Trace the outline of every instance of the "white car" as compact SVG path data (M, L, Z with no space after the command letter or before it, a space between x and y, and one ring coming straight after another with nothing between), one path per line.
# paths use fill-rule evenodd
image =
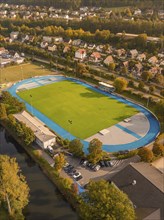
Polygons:
M74 174L73 177L75 179L80 176L82 175L80 174L82 173L78 172Z
M95 172L96 171L100 170L101 166L100 165L96 165L94 168Z

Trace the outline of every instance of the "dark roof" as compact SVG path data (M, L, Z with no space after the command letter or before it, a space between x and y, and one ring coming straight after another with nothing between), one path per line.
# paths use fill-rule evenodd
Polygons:
M136 214L137 212L140 214L140 218L142 219L146 217L146 215L150 215L154 210L160 209L161 219L164 219L164 206L163 208L164 200L164 195L163 191L161 187L163 185L164 188L164 175L161 173L156 169L148 164L144 163L133 163L135 164L130 164L127 166L113 177L109 180L113 181L117 187L128 195L130 199L136 207ZM137 184L133 185L132 184L133 180L135 180ZM162 182L156 180L158 179L162 180L160 181ZM152 174L152 178L150 178L151 176L151 172ZM147 176L146 171L146 169L148 174ZM161 179L159 178L161 175ZM141 212L142 209L142 214Z

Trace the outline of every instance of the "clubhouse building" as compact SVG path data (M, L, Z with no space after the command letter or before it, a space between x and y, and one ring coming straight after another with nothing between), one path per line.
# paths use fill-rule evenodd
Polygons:
M56 135L49 130L45 125L45 124L38 119L38 118L31 116L28 112L24 111L23 112L15 114L14 115L17 121L22 122L34 132L35 138L35 143L37 143L41 148L45 149L49 146L53 146L55 144L56 140Z

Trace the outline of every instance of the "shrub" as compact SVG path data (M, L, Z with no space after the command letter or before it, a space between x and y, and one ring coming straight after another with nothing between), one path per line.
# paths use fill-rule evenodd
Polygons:
M154 155L159 156L164 156L164 146L159 144L160 143L156 143L156 141L153 146L153 150L152 150L154 154Z
M145 147L140 149L139 148L138 154L140 157L142 161L147 162L151 162L153 158L153 156L154 156L152 151L149 149Z

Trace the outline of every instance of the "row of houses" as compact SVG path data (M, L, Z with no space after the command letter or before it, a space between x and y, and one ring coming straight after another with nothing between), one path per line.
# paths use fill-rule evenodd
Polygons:
M14 51L9 51L3 47L0 47L0 66L4 66L12 63L21 64L23 63L25 59L23 54L20 55L20 54Z
M46 17L53 18L73 19L83 19L89 17L94 17L109 18L112 14L113 13L111 9L105 9L105 10L100 7L82 7L77 10L70 10L58 9L51 6L52 7L40 6L36 6L16 5L0 4L0 17L3 18L11 18L13 19L19 17L25 19L35 19L33 20L42 19ZM135 9L131 8L131 15L135 17L140 17L144 15L148 16L152 16L154 14L154 10L152 9L148 9L143 11L140 9ZM159 18L160 19L164 19L164 10L159 10L156 12ZM122 14L122 16L126 17L126 15Z
M155 56L151 56L145 52L141 52L136 49L126 50L123 48L116 49L111 46L103 45L97 45L93 43L89 43L89 44L85 42L80 39L67 39L60 36L43 36L37 43L39 47L52 53L55 55L58 51L58 45L63 44L63 49L62 53L65 55L71 51L73 47L75 51L74 55L74 59L83 62L91 62L97 65L103 65L107 66L111 63L115 63L119 67L123 66L125 67L139 76L143 70L143 64L147 63L150 67L149 70L154 75L161 72L164 65L164 54L160 53ZM34 40L34 36L26 34L21 34L21 38L19 32L11 32L9 40L10 42L18 40L25 43L31 44ZM129 61L133 60L136 62L134 68L130 69Z

